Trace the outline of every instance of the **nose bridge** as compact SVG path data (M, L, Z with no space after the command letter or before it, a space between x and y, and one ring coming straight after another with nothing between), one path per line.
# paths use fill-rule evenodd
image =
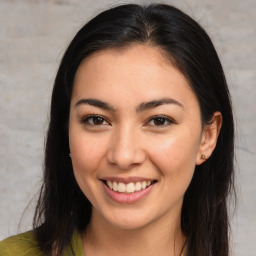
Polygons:
M139 135L136 128L128 124L126 124L121 126L114 132L112 137L108 154L108 161L113 164L117 165L121 169L128 169L135 165L141 164L145 160L145 155L141 147Z

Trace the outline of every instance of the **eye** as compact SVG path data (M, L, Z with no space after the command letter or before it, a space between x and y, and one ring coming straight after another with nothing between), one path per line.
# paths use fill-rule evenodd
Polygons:
M109 121L108 123L105 118L99 115L90 115L88 116L87 116L81 119L81 123L86 124L93 126L109 125Z
M175 122L171 119L164 116L156 116L150 119L149 120L147 123L147 125L154 126L167 126L174 123Z

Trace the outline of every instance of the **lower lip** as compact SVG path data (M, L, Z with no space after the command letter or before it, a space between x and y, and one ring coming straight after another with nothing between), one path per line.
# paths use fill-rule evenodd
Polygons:
M140 200L148 195L151 191L155 185L155 183L144 189L139 191L133 192L135 193L129 194L121 193L114 191L107 186L104 182L102 182L104 190L109 197L116 202L120 203L129 204L134 203Z

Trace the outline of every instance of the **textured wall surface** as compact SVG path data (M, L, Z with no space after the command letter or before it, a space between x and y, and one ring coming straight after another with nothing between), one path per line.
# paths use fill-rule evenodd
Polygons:
M44 136L47 126L47 119L52 85L59 61L68 43L76 31L87 20L106 8L127 1L87 0L0 0L0 240L7 236L17 233L19 223L24 210L36 193L39 187L42 174L42 167ZM219 54L226 73L233 100L237 124L237 140L236 144L237 162L238 209L232 220L233 233L234 255L245 256L256 256L256 250L256 167L256 41L256 0L251 0L172 0L163 2L178 6L202 24L211 36ZM33 200L24 216L20 226L22 231L29 229L34 205ZM137 3L142 1L129 1Z

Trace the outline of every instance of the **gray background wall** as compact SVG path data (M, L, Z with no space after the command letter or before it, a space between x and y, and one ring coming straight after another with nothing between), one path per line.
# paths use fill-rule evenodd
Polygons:
M7 236L17 233L19 222L25 208L38 190L42 174L42 167L44 136L46 130L51 90L58 64L67 45L77 30L87 20L106 8L127 1L51 0L0 0L0 240ZM171 0L162 2L173 4L185 11L202 24L211 36L219 54L226 73L232 95L237 123L237 140L236 144L237 162L238 209L232 220L234 255L256 256L256 167L256 31L256 0ZM30 229L34 203L33 199L20 225L22 231ZM129 1L139 3L143 1Z

